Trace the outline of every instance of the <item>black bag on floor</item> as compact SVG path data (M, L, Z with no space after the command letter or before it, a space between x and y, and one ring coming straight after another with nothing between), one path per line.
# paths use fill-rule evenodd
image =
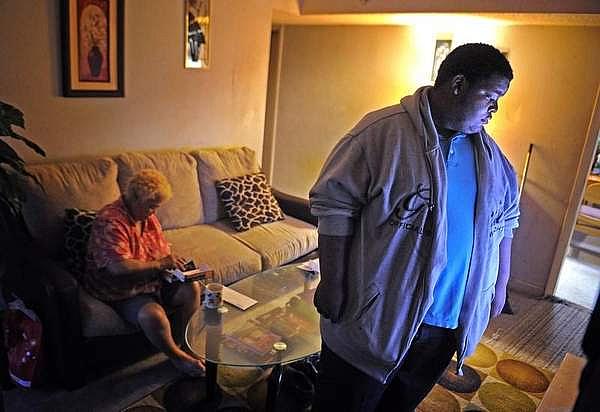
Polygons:
M294 406L293 411L297 408L302 411L309 410L312 400L314 394L317 376L317 372L316 365L319 359L319 354L315 354L303 360L292 363L288 365L284 368L281 391L285 397L293 400Z

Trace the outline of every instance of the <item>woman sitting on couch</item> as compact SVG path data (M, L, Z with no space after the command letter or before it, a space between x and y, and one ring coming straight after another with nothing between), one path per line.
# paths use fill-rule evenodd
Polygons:
M204 371L204 363L181 350L172 337L171 326L163 306L180 306L186 323L200 305L200 287L197 282L168 284L164 282L165 270L175 268L183 269L183 259L175 257L171 252L155 212L162 203L172 197L171 186L163 174L153 169L143 169L131 179L123 196L100 210L93 225L88 245L87 266L83 284L91 294L109 304L127 321L140 327L152 344L167 355L178 369L192 376L202 375Z

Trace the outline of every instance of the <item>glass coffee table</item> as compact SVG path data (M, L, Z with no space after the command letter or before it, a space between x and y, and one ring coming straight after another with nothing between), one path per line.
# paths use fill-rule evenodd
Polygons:
M216 382L218 365L246 367L274 367L268 382L266 411L273 411L279 391L284 365L303 359L320 351L321 344L319 323L320 317L313 304L314 293L320 279L318 275L299 269L295 264L269 270L252 275L229 286L229 287L259 302L244 311L227 303L220 309L201 309L194 314L188 323L185 335L187 345L196 356L206 360L206 390L209 400L215 399L219 390Z

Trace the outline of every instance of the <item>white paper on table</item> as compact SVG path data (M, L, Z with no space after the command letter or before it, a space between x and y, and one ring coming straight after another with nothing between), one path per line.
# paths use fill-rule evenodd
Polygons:
M233 305L243 310L245 310L257 303L258 301L247 296L228 287L224 286L223 289L223 299L224 301Z
M315 258L302 263L297 267L303 270L319 274L320 272L319 258Z

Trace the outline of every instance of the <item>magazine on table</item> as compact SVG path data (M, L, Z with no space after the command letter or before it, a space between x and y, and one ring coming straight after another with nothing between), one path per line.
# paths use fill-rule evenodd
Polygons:
M267 360L274 354L273 344L281 340L281 336L259 325L252 325L245 328L229 333L224 334L224 345L232 350L251 355L263 360Z
M300 298L293 296L284 307L275 308L257 317L256 321L265 327L269 328L274 333L290 338L299 335L313 334L319 330L319 321L318 314Z

